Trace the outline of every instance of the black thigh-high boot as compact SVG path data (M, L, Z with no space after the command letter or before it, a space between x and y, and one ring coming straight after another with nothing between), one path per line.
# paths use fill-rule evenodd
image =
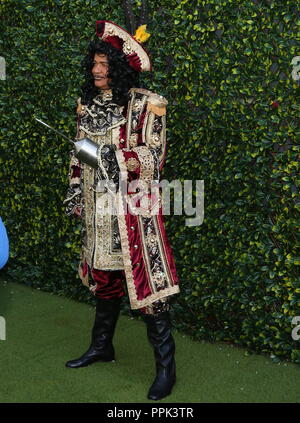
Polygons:
M147 326L147 334L150 342L154 349L154 354L156 366L156 376L154 381L148 392L148 399L157 400L161 399L170 394L175 383L176 379L176 368L174 354L175 356L175 342L171 332L171 325L170 316L167 310L156 315L146 314L142 314L144 320Z
M75 368L84 367L97 361L111 361L115 360L115 353L112 340L120 311L121 298L107 300L96 297L96 312L94 325L92 331L92 338L90 348L80 358L66 362L66 366L70 368Z

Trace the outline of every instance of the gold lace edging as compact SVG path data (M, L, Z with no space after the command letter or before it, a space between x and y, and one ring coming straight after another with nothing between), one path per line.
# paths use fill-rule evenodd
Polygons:
M125 214L123 204L122 193L120 189L117 193L117 212L120 236L123 255L124 273L125 271L128 293L130 302L132 309L136 304L137 300L136 295L136 291L134 283L133 274L132 264L130 256L130 252L128 240L128 236L125 218ZM128 176L126 165L122 150L118 150L115 152L122 178L127 184Z

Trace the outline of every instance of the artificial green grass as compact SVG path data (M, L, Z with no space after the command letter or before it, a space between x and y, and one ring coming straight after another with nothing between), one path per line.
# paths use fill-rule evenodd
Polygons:
M146 337L146 328L143 321L120 315L114 339L116 354L116 363L97 363L81 369L67 369L64 363L81 355L89 347L91 330L94 319L94 309L89 305L52 295L3 278L0 281L0 315L6 319L6 340L0 340L0 350L1 364L0 402L74 403L81 402L112 403L157 402L147 400L147 391L154 378L154 362L153 353ZM196 342L180 333L173 331L176 344L177 381L172 394L159 402L185 403L236 402L299 402L300 394L300 365L289 363L274 364L269 357L254 354L245 357L245 350L220 343Z

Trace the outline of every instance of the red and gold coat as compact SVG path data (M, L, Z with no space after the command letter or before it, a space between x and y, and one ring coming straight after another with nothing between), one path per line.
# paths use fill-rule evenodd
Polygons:
M161 200L161 190L152 181L159 182L159 176L165 161L166 151L166 111L167 99L145 89L135 88L130 90L130 100L126 108L113 104L110 92L100 94L94 98L92 107L81 105L79 100L78 113L78 127L77 138L89 137L103 147L102 151L108 151L107 155L102 155L101 172L95 170L83 163L79 162L71 151L70 170L70 186L66 200L68 215L76 214L82 216L83 226L82 235L83 241L79 273L84 284L88 285L88 278L91 270L124 270L125 274L131 308L136 309L150 305L156 301L179 292L179 283L172 250L165 231ZM105 177L114 180L118 173L118 188L114 195L98 187L96 182ZM115 214L110 213L114 206Z

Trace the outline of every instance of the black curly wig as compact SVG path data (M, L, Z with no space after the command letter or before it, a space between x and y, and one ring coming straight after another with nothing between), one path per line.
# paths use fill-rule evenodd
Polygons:
M109 66L108 78L112 78L109 86L112 90L113 97L112 101L118 105L123 106L127 104L129 97L129 90L134 87L139 88L139 73L129 66L125 54L106 42L97 37L97 39L91 41L88 47L88 52L84 59L82 64L84 69L85 77L85 82L81 88L82 94L82 104L89 105L97 94L99 94L99 88L95 87L92 72L94 57L95 54L103 54L107 55Z

